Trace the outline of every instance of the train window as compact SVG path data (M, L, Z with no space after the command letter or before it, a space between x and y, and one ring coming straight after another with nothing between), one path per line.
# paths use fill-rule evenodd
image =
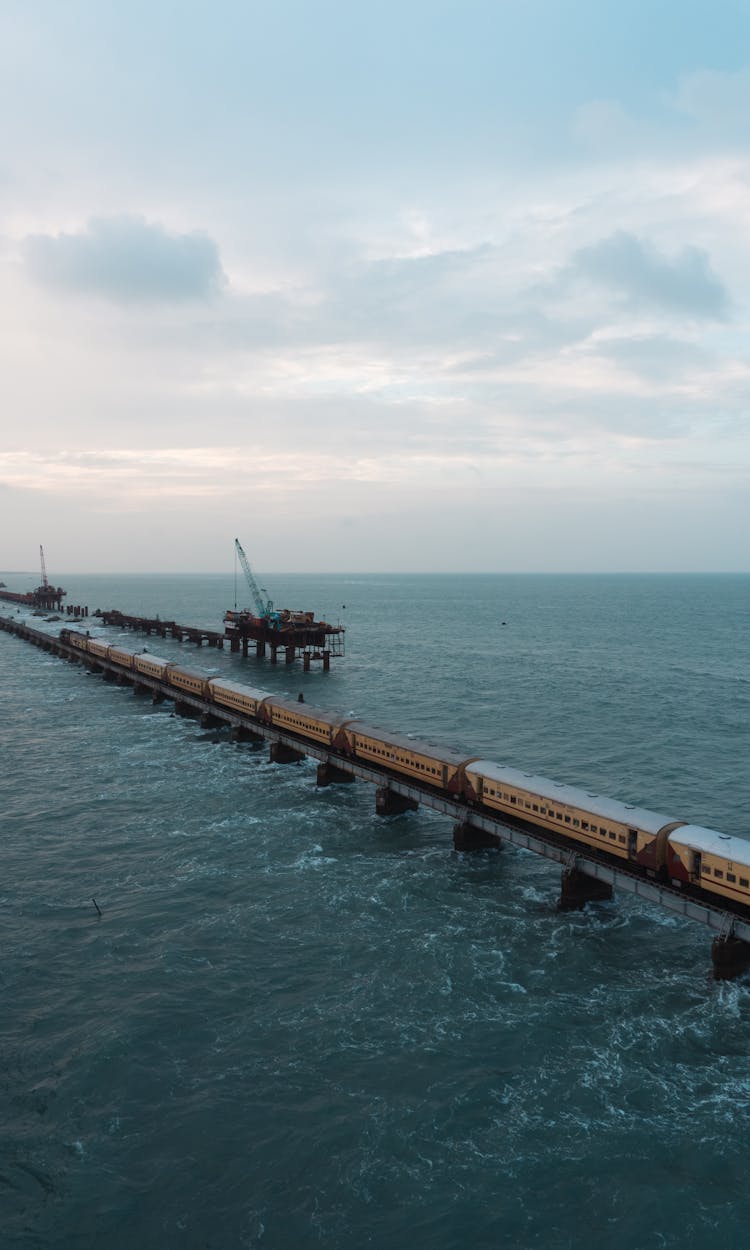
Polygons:
M533 804L533 810L534 812L538 812L539 810L539 805L537 804Z
M620 834L618 839L620 843L624 844L626 843L626 839L625 835L621 834Z
M736 882L736 875L733 873L727 872L727 881L732 883Z
M591 830L594 834L598 832L598 827L594 824L591 825Z
M714 877L719 878L723 879L724 874L722 870L716 869L714 871Z
M702 875L711 876L711 867L704 864L702 868Z
M540 806L540 813L546 815L547 811L546 807L542 806L541 808Z
M581 827L584 831L589 829L589 822L585 821L581 821ZM593 827L593 831L596 832L595 827Z
M565 823L571 824L571 819L570 815L566 814L564 818Z
M615 832L611 831L610 830L609 835L610 840L616 841L617 840L617 836Z
M564 815L560 812L556 812L556 817L558 820L562 820Z
M517 800L516 796L514 794L510 799L511 804L516 804Z
M740 886L747 888L750 884L748 878L740 877L739 882Z
M580 823L578 819L574 818L572 824L573 822L573 826L577 828L580 827Z
M531 810L531 806L529 802L525 802L525 807L527 810Z

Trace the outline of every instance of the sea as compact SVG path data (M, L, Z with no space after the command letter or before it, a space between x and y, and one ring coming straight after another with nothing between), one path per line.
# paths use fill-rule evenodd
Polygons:
M519 848L456 854L449 819L428 810L378 818L371 785L316 787L315 763L270 764L267 747L244 745L9 635L0 632L0 1245L3 1250L305 1250L496 1250L745 1250L750 1224L750 977L719 983L711 976L710 930L627 895L571 913L559 912L560 867ZM750 575L267 576L276 606L303 609L346 627L346 656L333 659L329 673L105 628L90 616L91 633L306 701L750 839ZM70 602L220 629L224 611L247 598L231 576L60 576ZM39 578L5 574L10 589L26 590ZM64 622L34 621L52 632Z

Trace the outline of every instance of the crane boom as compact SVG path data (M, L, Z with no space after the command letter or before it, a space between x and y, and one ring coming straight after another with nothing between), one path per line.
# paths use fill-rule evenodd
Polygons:
M264 603L263 596L264 591L259 587L251 569L249 562L239 539L235 537L235 547L257 610L258 617L267 618L271 616L273 609L273 604L269 597Z
M46 570L46 568L43 547L40 543L40 551L41 571L42 583L41 581L42 588L47 589L49 586Z

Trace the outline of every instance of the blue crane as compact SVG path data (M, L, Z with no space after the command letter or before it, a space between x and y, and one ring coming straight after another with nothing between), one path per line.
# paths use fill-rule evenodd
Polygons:
M276 619L278 615L273 612L273 604L269 597L265 602L262 596L268 592L259 587L251 569L249 562L239 539L235 537L235 547L254 601L258 617L265 619Z

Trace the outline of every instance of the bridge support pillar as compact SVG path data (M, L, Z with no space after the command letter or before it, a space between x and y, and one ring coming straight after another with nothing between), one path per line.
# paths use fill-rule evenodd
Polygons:
M400 815L408 811L417 810L419 805L417 801L402 795L385 786L376 788L376 814L380 816Z
M356 781L354 774L345 770L341 769L329 762L320 762L317 768L316 783L318 787L324 787L333 784L346 784Z
M174 704L174 713L179 716L187 718L195 716L197 711L194 706L186 702L176 700Z
M266 645L264 640L260 639L255 642L256 658L261 658L265 657L266 651ZM247 656L247 649L245 649L244 653L245 659ZM247 640L245 640L246 644Z
M310 652L305 651L303 655L303 672L310 672Z
M497 835L480 829L471 825L467 820L454 825L453 832L454 850L461 852L470 852L493 848L502 849L502 839Z
M613 894L612 886L607 883L586 875L576 868L572 867L563 870L561 881L561 894L558 905L561 910L574 910L582 908L586 903L594 901L605 901L611 899Z
M731 934L718 936L713 939L711 951L714 979L719 980L732 980L750 967L750 945Z
M158 705L162 704L165 700L165 695L159 690L153 690L152 699L152 704Z
M230 740L234 742L243 742L262 743L264 740L263 736L252 732L251 730L244 726L233 726L230 733Z
M324 650L322 654L323 656L323 671L328 672L330 668L330 662L331 652L328 650Z
M304 753L296 750L285 743L278 741L270 743L270 762L282 764L299 762L305 758Z
M285 663L290 664L294 662L295 656L295 646L287 646L285 649Z
M200 727L206 729L222 727L225 723L222 719L209 712L203 712L200 717Z
M277 663L277 646L273 644L270 644L271 654L270 662L274 665Z

